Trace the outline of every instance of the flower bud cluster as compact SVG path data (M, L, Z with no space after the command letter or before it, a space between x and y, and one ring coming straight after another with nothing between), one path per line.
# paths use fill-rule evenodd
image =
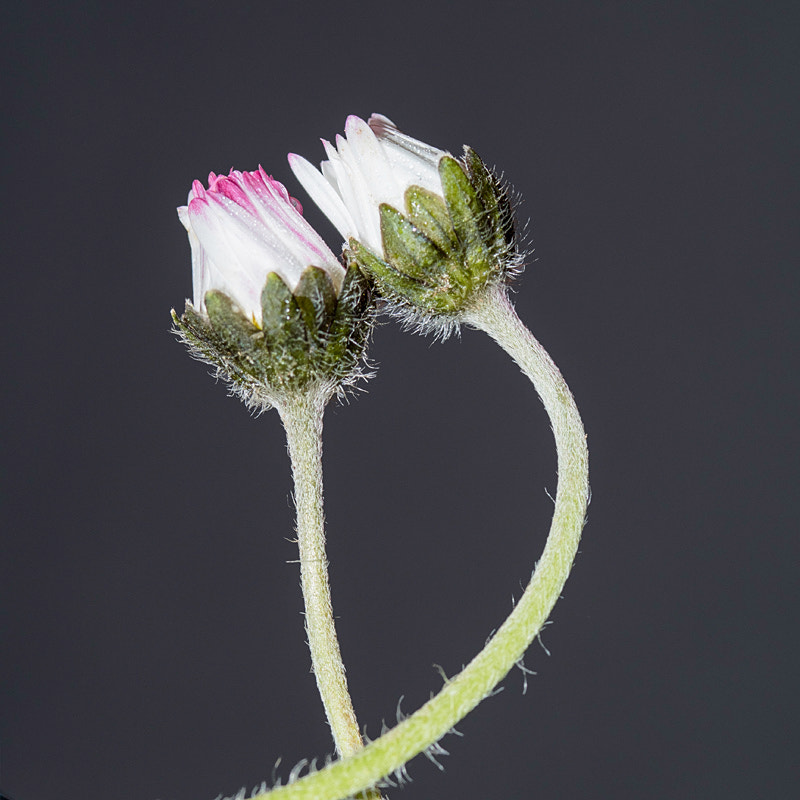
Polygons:
M209 176L208 189L195 180L186 205L177 210L192 245L194 298L180 318L173 312L176 329L197 357L211 364L252 407L267 407L314 386L328 395L359 379L373 316L373 285L389 309L421 327L447 333L457 327L465 313L489 286L505 281L520 268L521 260L510 198L506 187L469 146L460 159L401 133L388 118L374 114L367 122L351 115L335 146L323 141L328 158L319 171L299 155L289 155L290 166L311 197L344 237L345 268L304 218L299 202L263 170Z

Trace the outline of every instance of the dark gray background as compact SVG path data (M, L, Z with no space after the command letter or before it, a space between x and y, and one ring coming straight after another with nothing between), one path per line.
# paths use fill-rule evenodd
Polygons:
M320 160L319 138L341 131L346 115L381 111L418 138L456 152L465 141L506 174L521 195L534 253L517 285L517 310L558 362L578 400L589 436L594 497L579 559L544 640L552 655L533 645L527 694L518 671L448 739L444 773L421 758L409 765L414 782L392 798L783 799L796 791L797 707L797 305L798 5L794 3L467 2L342 3L128 2L7 3L2 13L3 130L3 525L0 569L0 788L17 800L201 800L261 783L282 756L281 775L301 759L332 750L305 649L292 531L288 461L277 415L252 418L170 336L168 311L191 292L189 248L175 213L195 177L261 163L305 200L284 160L289 149ZM436 345L387 323L378 328L370 355L381 366L367 393L326 416L327 511L335 609L358 716L373 737L398 704L410 712L441 685L433 663L453 674L505 617L542 548L555 486L553 446L545 417L531 389L505 355L480 334ZM309 217L338 248L336 233L306 201Z

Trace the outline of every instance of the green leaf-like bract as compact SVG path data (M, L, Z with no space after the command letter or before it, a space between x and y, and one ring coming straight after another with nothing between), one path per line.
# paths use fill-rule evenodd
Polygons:
M269 273L261 295L262 317L261 327L246 317L229 296L218 290L207 291L205 298L207 316L200 313L187 301L185 313L179 317L173 311L173 320L178 331L197 357L213 366L252 407L266 407L315 383L326 386L328 391L335 392L357 380L372 324L372 300L370 283L354 263L348 267L338 297L328 272L315 266L306 268L293 293L277 273Z

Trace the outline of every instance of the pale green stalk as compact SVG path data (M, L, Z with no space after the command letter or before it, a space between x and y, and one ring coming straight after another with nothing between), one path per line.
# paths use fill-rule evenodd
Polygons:
M294 394L281 403L278 409L286 431L294 481L301 582L305 606L305 622L314 673L339 756L346 758L362 748L363 744L348 688L334 623L328 577L324 526L322 464L322 437L323 415L329 393L312 390L302 394Z
M588 499L588 456L583 426L572 396L561 374L546 352L518 318L502 286L486 290L462 317L462 322L485 331L507 351L533 383L551 421L558 456L558 483L554 513L548 538L531 580L513 611L480 653L433 698L412 715L382 736L353 755L288 785L256 796L265 800L340 800L375 784L437 741L489 694L521 658L544 624L561 592L572 565L584 523Z

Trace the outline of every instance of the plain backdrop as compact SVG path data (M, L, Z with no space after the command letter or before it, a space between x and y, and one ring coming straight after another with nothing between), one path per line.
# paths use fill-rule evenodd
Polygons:
M285 440L275 412L253 417L171 336L169 315L191 292L189 246L174 209L209 171L264 168L287 183L335 250L341 242L294 181L284 157L293 150L317 162L349 114L386 113L411 135L456 153L467 142L514 184L532 251L514 296L519 313L559 364L577 399L589 437L593 499L581 551L551 624L525 660L535 677L513 670L503 687L444 740L443 772L421 757L409 764L412 782L390 798L736 800L790 797L797 791L797 533L798 88L800 8L795 2L310 2L98 2L6 2L1 13L3 462L0 568L0 791L17 800L207 800L260 784L305 758L324 758L332 749L305 646ZM550 427L533 390L502 351L472 330L443 344L412 335L383 319L370 349L378 374L350 403L328 409L325 433L326 507L334 605L357 714L370 736L442 686L434 663L453 675L506 616L544 545L556 480Z

